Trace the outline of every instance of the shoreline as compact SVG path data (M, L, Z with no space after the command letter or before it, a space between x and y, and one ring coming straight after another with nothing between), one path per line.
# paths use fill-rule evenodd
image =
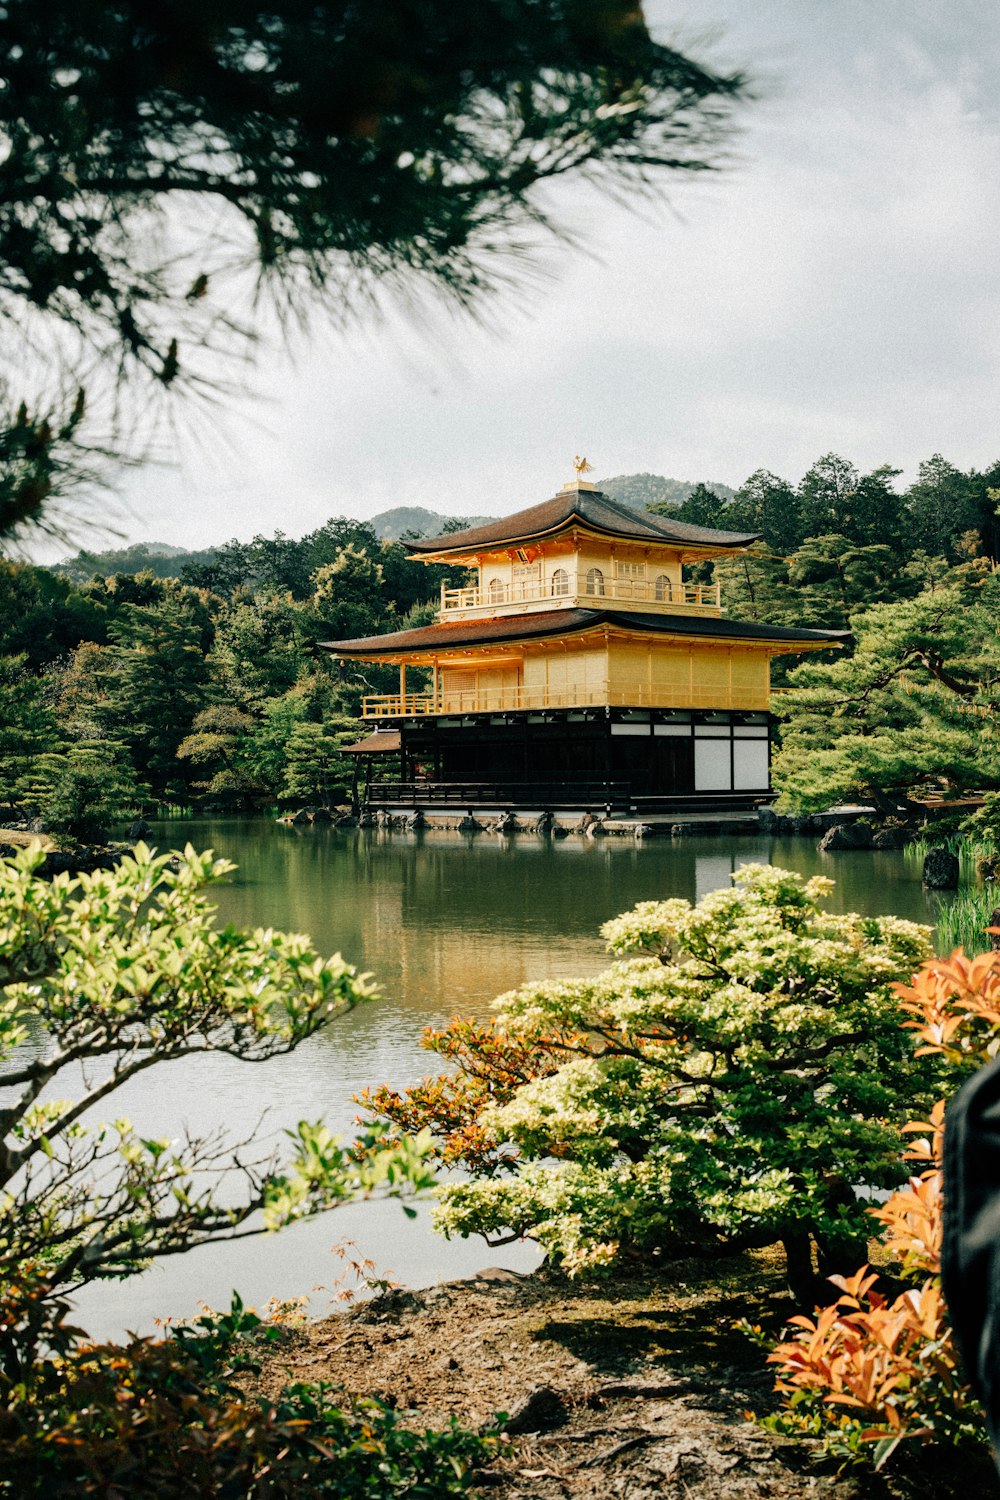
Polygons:
M490 1267L467 1280L442 1283L420 1292L398 1288L313 1322L281 1327L278 1340L263 1353L249 1392L271 1400L288 1380L325 1381L358 1396L378 1396L399 1410L408 1426L441 1428L453 1419L470 1428L488 1427L499 1410L510 1417L496 1461L473 1477L472 1494L502 1494L506 1500L652 1500L675 1494L689 1500L807 1500L962 1500L972 1489L986 1495L1000 1493L988 1454L911 1446L876 1475L863 1469L842 1475L813 1465L808 1445L773 1436L747 1421L747 1411L762 1413L774 1407L773 1378L762 1351L735 1326L743 1317L775 1334L795 1309L784 1287L781 1257L774 1250L662 1263L642 1270L620 1268L599 1282L576 1283L543 1268L526 1276Z

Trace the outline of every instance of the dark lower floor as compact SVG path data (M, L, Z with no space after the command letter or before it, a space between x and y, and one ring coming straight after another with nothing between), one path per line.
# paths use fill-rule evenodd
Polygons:
M367 798L371 804L554 807L606 806L639 812L661 806L751 806L770 797L770 721L766 712L713 712L598 708L458 717L431 717L400 721L400 775L391 781L381 780L374 768Z

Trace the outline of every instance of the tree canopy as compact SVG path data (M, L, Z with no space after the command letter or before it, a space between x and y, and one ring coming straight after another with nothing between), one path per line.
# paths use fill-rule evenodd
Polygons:
M914 599L879 604L854 616L855 648L851 654L831 662L807 661L793 669L777 705L786 722L772 772L784 805L799 811L817 811L843 800L871 800L888 812L920 793L949 794L995 784L997 777L996 737L997 679L1000 672L997 625L1000 596L996 574L989 574L978 588L951 587L927 590Z

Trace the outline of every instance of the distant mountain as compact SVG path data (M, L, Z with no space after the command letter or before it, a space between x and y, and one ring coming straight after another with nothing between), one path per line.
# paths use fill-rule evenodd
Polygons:
M598 482L597 488L632 509L640 512L654 504L665 503L679 506L687 499L699 481L682 481L648 473L616 476ZM722 483L704 481L706 487L728 501L734 497L736 491Z
M369 523L380 538L387 540L397 540L407 533L423 536L433 536L448 530L452 531L487 522L497 518L485 516L457 517L433 512L421 507L397 507L372 517Z
M77 584L86 582L96 575L107 577L115 573L128 574L148 571L161 578L179 578L182 566L187 563L200 564L212 561L215 555L214 548L196 551L165 543L152 542L134 544L129 547L98 552L84 551L53 566L52 571L62 574Z

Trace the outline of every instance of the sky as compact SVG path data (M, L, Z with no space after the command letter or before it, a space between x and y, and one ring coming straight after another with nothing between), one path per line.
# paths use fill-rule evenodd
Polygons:
M571 477L574 454L586 454L598 478L641 471L735 486L761 466L796 482L817 456L838 451L864 470L889 462L911 480L920 461L939 451L960 467L985 466L999 457L997 308L1000 234L1000 8L951 0L648 0L644 10L653 33L721 66L748 69L759 97L742 109L733 165L710 180L672 181L669 207L637 214L576 188L560 199L560 214L587 247L549 253L544 286L491 304L485 327L442 314L420 325L401 317L342 336L320 328L290 351L270 348L214 429L180 430L168 464L138 467L123 477L114 538L91 533L88 546L155 539L193 548L278 530L297 537L336 514L365 518L402 504L453 514L504 514L545 499Z

